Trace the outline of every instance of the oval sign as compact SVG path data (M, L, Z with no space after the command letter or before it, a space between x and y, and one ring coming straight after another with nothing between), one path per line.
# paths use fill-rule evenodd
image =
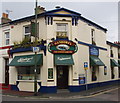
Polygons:
M68 50L70 47L68 45L62 44L60 46L59 44L56 48L59 50Z

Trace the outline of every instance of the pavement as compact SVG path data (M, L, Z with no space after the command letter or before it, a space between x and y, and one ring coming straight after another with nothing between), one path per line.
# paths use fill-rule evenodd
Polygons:
M100 87L95 88L79 92L69 92L68 90L64 89L57 90L59 91L56 93L49 93L51 94L43 93L37 93L37 97L36 95L35 97L33 92L15 91L13 90L2 90L2 95L7 96L11 96L26 97L37 98L41 99L39 98L44 99L63 99L68 98L66 99L71 98L69 99L73 98L77 98L86 97L93 95L98 94L102 92L108 91L116 88L119 88L118 84L115 84L111 85Z

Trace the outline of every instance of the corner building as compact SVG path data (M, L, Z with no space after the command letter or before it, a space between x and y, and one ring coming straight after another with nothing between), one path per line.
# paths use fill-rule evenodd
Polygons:
M45 11L39 14L38 15L38 27L37 25L38 30L37 34L38 40L41 40L41 43L37 45L41 50L37 53L36 65L37 63L37 88L38 92L47 93L56 93L58 89L67 89L71 92L80 92L80 91L96 87L107 85L111 83L119 81L118 72L118 66L119 68L118 59L118 50L116 53L116 73L115 71L116 76L113 78L111 78L110 58L108 57L108 53L109 47L106 41L106 34L107 30L99 25L85 18L79 13L69 10L65 8L59 8L49 11ZM23 18L9 22L8 24L11 28L10 29L11 33L10 34L10 40L11 42L9 52L9 82L10 87L12 90L23 91L34 91L34 74L35 56L32 50L33 44L32 46L28 46L30 43L24 45L19 47L19 46L16 47L13 43L16 41L21 41L25 38L29 37L32 43L34 40L34 35L30 32L31 22L35 21L35 15ZM116 44L117 49L120 47Z

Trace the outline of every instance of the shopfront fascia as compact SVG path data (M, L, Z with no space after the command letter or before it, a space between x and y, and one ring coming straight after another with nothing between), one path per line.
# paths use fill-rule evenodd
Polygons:
M70 74L69 76L70 71L69 71L72 66L74 65L74 61L73 57L74 53L76 53L78 49L77 44L75 42L68 40L55 40L57 41L50 42L48 45L48 51L54 55L54 65L56 69L56 81L57 89L68 89L69 87L69 82Z
M24 55L22 56L15 56L11 62L10 62L9 66L15 66L17 68L18 72L18 80L34 80L34 71L35 59L35 55ZM43 65L43 55L41 54L37 54L37 58L36 62L37 66L37 72L39 75L40 71L40 66Z
M91 77L91 81L98 81L99 76L98 78L99 75L98 74L99 72L98 73L99 69L98 71L99 67L100 66L104 66L104 70L105 68L106 70L105 66L106 67L104 63L105 62L101 62L103 61L99 58L99 49L94 47L89 47L90 59L90 66L92 70L90 71L92 71L91 75L92 73ZM106 71L105 70L105 72L106 72Z
M13 90L28 91L32 91L33 93L34 89L34 70L35 66L34 68L35 62L35 55L24 55L20 56L15 56L11 62L10 62L9 66L11 66L15 68L17 72L17 74L14 74L18 77L14 77L14 75L11 77L13 78L17 78L16 83L16 85L11 85L11 89ZM40 73L41 69L40 71L42 64L43 66L43 54L37 54L36 58L37 70L37 81L40 81L37 83L40 84L39 82L41 81L40 78ZM38 86L38 90L40 87L41 86Z

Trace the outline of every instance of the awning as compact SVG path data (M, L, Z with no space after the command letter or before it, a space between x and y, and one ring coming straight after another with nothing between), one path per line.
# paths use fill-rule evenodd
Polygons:
M120 65L114 60L114 59L110 59L111 65L111 67L115 67Z
M22 56L15 56L13 60L10 62L9 66L31 66L35 65L35 55L26 55ZM36 62L37 65L42 65L43 63L43 55L41 54L37 54L36 59L37 57Z
M55 65L74 65L74 62L71 54L56 54L55 53L54 58Z
M91 66L105 66L105 64L96 56L90 56L90 62Z

